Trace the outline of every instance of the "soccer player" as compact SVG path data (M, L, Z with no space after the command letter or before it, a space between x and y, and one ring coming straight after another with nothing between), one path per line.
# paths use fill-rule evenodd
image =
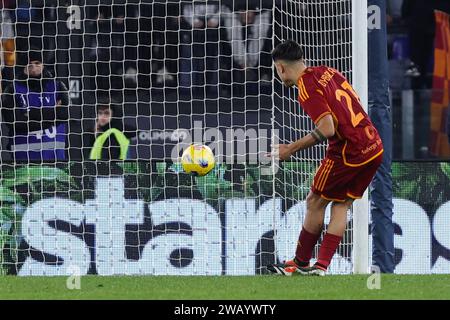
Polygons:
M278 45L271 53L279 77L287 87L297 86L299 93L298 99L301 106L316 125L315 129L302 138L292 143L273 146L272 155L276 155L281 160L287 160L295 153L327 140L328 144L327 153L315 175L310 192L306 199L307 211L303 226L298 241L294 259L280 264L271 265L266 268L273 273L285 275L296 273L310 275L324 275L343 236L347 222L347 212L355 199L361 198L370 183L382 161L383 146L379 134L364 110L356 93L345 77L336 70L327 66L309 67L305 66L303 51L298 43L288 40ZM325 209L331 202L331 218L319 250L317 261L314 265L310 266L313 249L319 239L323 228Z

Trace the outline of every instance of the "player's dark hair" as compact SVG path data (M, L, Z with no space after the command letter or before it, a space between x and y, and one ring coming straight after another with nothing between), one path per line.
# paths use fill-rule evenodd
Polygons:
M272 52L272 57L273 61L281 60L292 61L296 61L301 60L304 58L304 54L302 49L298 43L294 41L290 40L286 40L275 47Z

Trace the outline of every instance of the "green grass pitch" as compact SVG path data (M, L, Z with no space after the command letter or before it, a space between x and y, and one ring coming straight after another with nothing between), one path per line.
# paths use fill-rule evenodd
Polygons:
M0 299L131 299L206 300L210 299L219 300L286 299L450 299L450 275L381 275L381 290L369 290L366 285L368 276L360 275L340 275L321 277L285 277L268 275L262 276L231 277L227 276L210 277L198 276L116 276L112 277L90 276L81 277L81 290L67 290L65 277L26 277L6 276L0 277Z

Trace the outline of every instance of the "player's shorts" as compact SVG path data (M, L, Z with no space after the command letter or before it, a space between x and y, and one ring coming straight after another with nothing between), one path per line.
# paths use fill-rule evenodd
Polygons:
M377 170L382 163L383 153L366 164L356 167L351 167L344 164L343 160L333 160L327 157L323 159L321 165L316 173L311 190L316 194L327 200L343 202L349 198L354 199L358 199L362 197L365 191L371 182Z

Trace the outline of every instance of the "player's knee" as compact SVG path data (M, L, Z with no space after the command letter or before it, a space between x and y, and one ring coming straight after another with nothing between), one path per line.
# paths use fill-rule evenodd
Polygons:
M338 202L336 201L332 202L332 207L337 207L346 208L344 209L348 210L350 209L352 205L354 200L352 199L347 199L346 201L342 202Z
M354 201L354 199L348 199L342 204L348 209L346 210L350 209Z
M312 193L309 193L306 199L306 202L307 210L312 211L316 210L320 210L324 208L325 207L327 203L323 203L325 202L320 196L315 194L311 192Z

